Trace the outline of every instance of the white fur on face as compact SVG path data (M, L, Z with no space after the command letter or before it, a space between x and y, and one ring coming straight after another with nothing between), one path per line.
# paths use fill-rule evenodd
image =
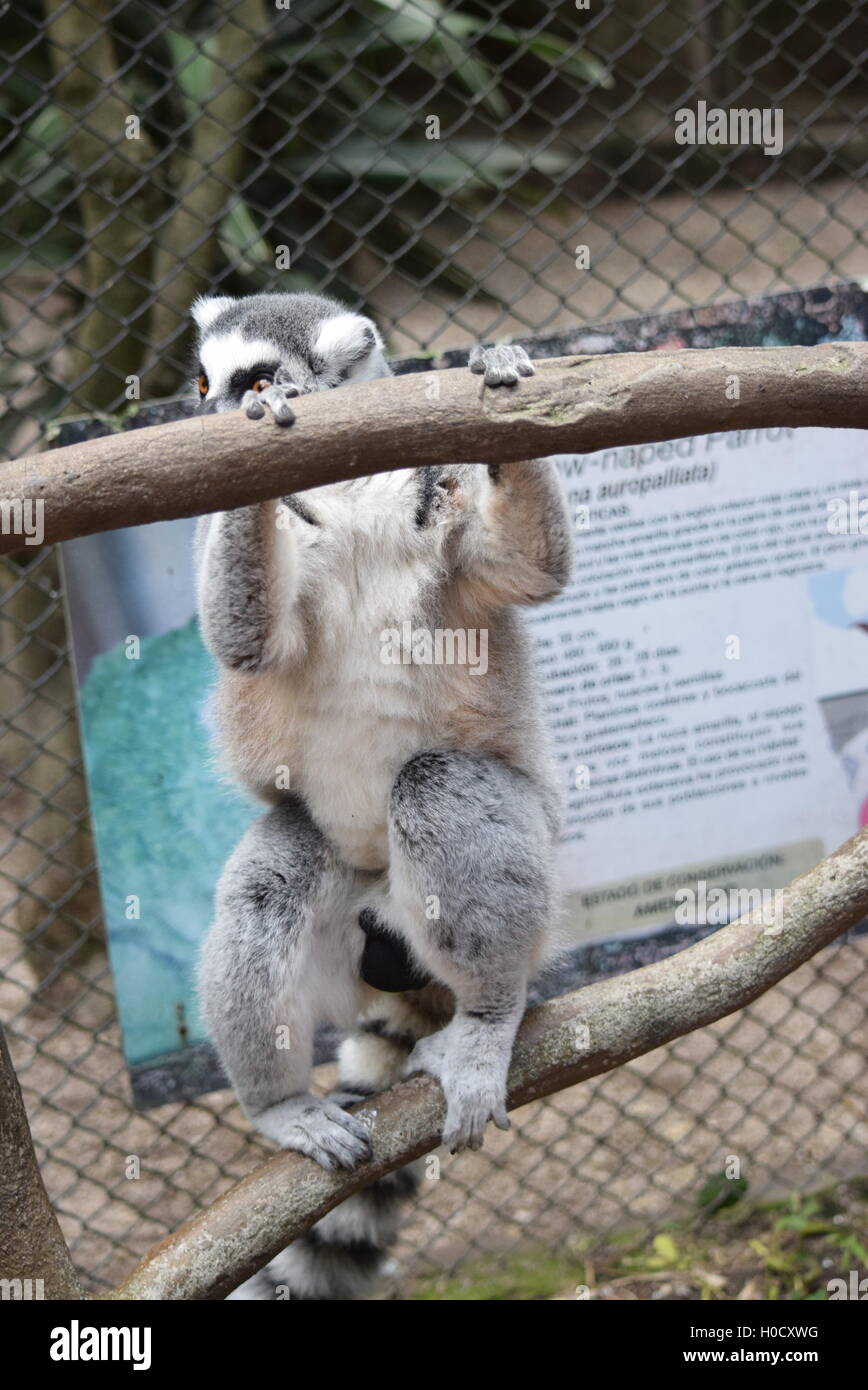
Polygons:
M245 339L238 328L228 332L214 335L205 339L200 348L200 360L209 382L208 400L222 394L230 378L238 371L252 371L266 362L278 363L282 354L279 345L264 339Z

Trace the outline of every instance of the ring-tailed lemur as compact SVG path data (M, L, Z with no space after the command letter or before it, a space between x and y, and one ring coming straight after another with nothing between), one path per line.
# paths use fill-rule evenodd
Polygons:
M200 966L202 1012L225 1069L249 1117L266 1137L330 1167L351 1167L371 1156L370 1132L345 1107L420 1069L439 1078L448 1104L442 1140L454 1151L480 1147L488 1120L506 1128L506 1076L529 976L550 952L554 937L553 847L559 810L525 633L514 606L549 600L568 578L573 543L566 505L553 465L538 461L491 466L471 464L413 468L324 487L200 520L197 538L198 603L203 637L222 668L217 695L219 742L234 776L272 807L248 830L224 869ZM374 323L316 295L274 295L200 299L192 309L199 332L198 388L205 411L237 409L291 424L293 396L390 374ZM338 1298L359 1296L397 1231L397 1207L416 1180L405 1171L383 1179L337 1208L232 1296ZM339 1050L340 1094L324 1099L308 1092L314 1027L325 1019L344 1026L363 1019ZM522 349L474 349L470 364L488 386L513 383L534 370ZM432 660L431 636L487 635L487 667ZM395 659L394 636L412 634Z

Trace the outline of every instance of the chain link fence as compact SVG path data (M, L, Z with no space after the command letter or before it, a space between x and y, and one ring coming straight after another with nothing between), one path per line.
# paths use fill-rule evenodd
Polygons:
M0 125L3 452L37 449L58 415L103 413L179 391L185 378L189 303L198 291L304 288L331 292L378 319L394 353L412 353L863 277L868 267L865 116L868 15L837 0L590 4L416 0L181 2L47 0L3 13ZM440 1181L427 1183L407 1223L387 1289L406 1298L425 1275L471 1275L476 1258L502 1268L516 1249L587 1258L688 1212L705 1178L739 1153L754 1196L800 1191L865 1172L864 936L831 947L745 1011L583 1086L522 1110L509 1134L491 1136L483 1152L444 1163ZM4 559L0 630L3 801L0 852L0 1003L49 1189L82 1276L94 1290L114 1282L147 1247L249 1170L264 1153L228 1092L137 1114L131 1107L102 932L58 561L48 548ZM703 99L711 106L781 109L784 143L774 158L755 146L678 145L674 113Z

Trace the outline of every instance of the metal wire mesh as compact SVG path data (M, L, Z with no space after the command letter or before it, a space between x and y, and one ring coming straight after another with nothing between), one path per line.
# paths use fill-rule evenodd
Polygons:
M184 379L189 301L201 290L304 287L332 292L376 316L396 353L418 351L860 277L866 269L865 116L868 21L860 7L829 0L557 5L531 0L496 5L469 0L309 0L303 4L45 0L42 8L3 13L0 141L4 450L36 448L58 414L104 412L176 391ZM83 1277L96 1289L116 1279L143 1250L248 1170L262 1152L228 1093L138 1114L131 1107L103 941L56 555L48 549L4 560L0 625L4 795L0 852L0 1001L51 1194ZM829 949L743 1013L519 1114L515 1127L426 1186L403 1235L392 1290L403 1297L420 1274L468 1269L467 1259L528 1245L593 1253L626 1227L648 1229L686 1209L705 1175L740 1153L754 1194L807 1189L864 1168L865 1008L856 991L867 948L864 937ZM786 140L777 158L747 146L684 148L673 142L673 112L698 102L782 109ZM139 1156L141 1177L129 1178L128 1156Z

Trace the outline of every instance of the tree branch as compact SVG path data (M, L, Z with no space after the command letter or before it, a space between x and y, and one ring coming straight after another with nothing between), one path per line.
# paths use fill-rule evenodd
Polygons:
M86 1297L74 1270L64 1238L44 1187L35 1155L23 1101L2 1028L0 1028L0 1280L43 1280L45 1297L49 1299L80 1299Z
M467 372L409 375L301 399L296 423L288 432L266 421L254 425L237 414L207 417L109 437L5 465L0 496L45 499L46 539L55 540L117 527L243 505L318 484L406 466L463 460L508 461L565 451L580 452L734 428L813 425L868 428L868 344L845 344L808 348L724 349L569 358L540 363L538 374L511 390L487 391ZM753 913L676 956L538 1007L522 1023L510 1069L511 1109L606 1071L743 1007L868 913L868 831L864 831L785 890L781 931L765 926ZM358 1107L371 1121L377 1158L351 1174L331 1175L297 1154L278 1154L156 1247L109 1298L217 1300L353 1192L437 1146L443 1116L443 1096L435 1082L420 1076ZM44 1277L55 1298L79 1292L65 1246L39 1177L18 1089L4 1050L0 1055L0 1228L1 1277ZM18 536L0 536L0 550L20 547ZM728 400L725 387L738 377L739 400Z
M811 347L723 348L574 357L541 361L536 375L511 388L485 389L469 370L410 374L303 397L295 405L298 419L286 430L267 419L253 423L237 412L199 417L143 430L123 432L6 464L0 478L0 497L44 498L45 539L53 542L100 531L231 508L329 482L419 464L456 461L507 462L562 452L582 452L726 430L776 426L868 427L868 344L844 343ZM0 552L21 548L20 537L0 534ZM735 377L740 398L726 397Z
M531 1010L521 1026L510 1070L509 1107L514 1108L613 1069L676 1038L742 1008L868 913L868 830L864 830L784 891L780 925L765 926L757 914L749 914L695 945L651 966L594 985ZM269 1160L153 1250L110 1297L139 1300L204 1300L221 1298L334 1207L372 1181L436 1147L444 1115L442 1092L433 1080L418 1076L353 1109L371 1120L376 1159L351 1173L330 1174L299 1154L283 1153Z

